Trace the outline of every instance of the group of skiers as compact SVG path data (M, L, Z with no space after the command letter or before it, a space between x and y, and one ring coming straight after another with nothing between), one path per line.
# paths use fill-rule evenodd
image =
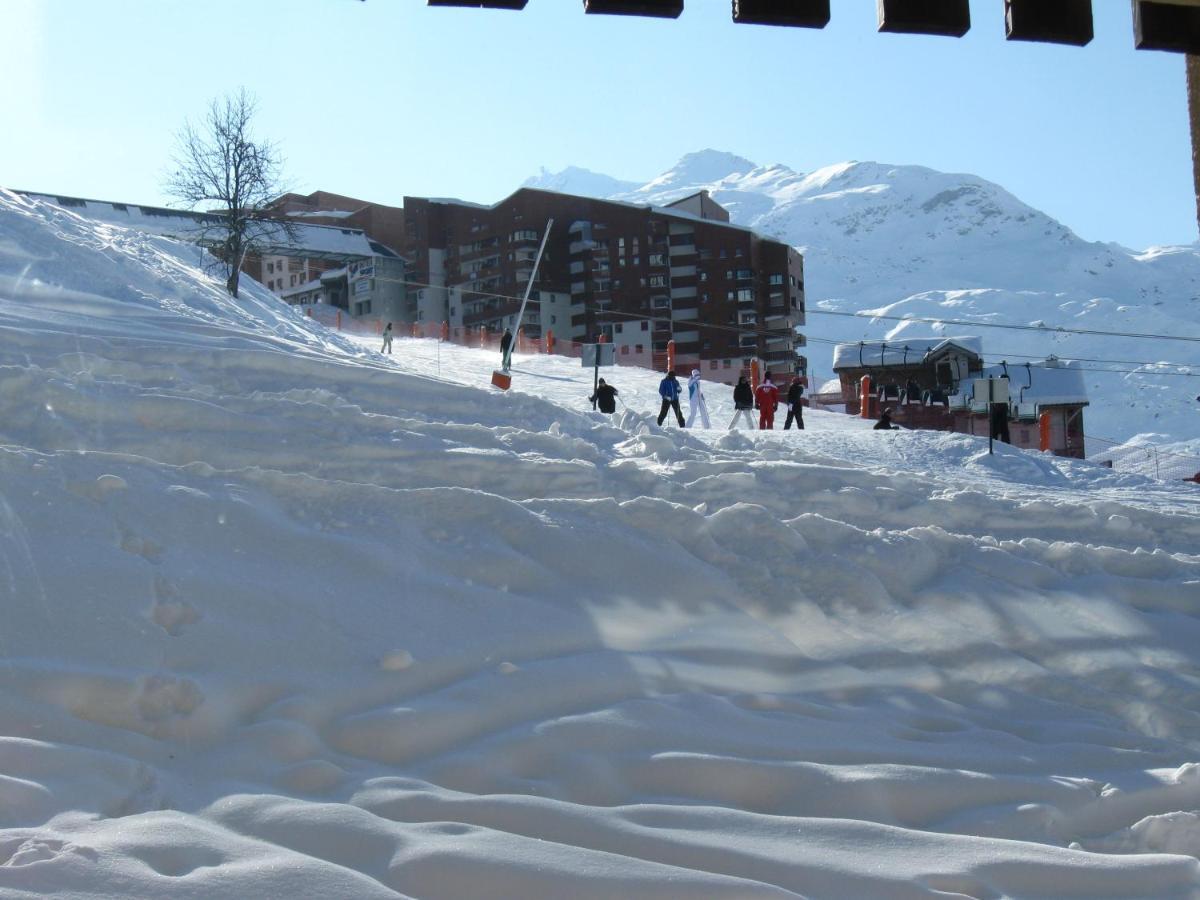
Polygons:
M689 415L685 421L680 405L683 388L673 370L668 372L659 385L659 392L662 402L656 422L660 427L672 411L680 428L692 428L698 417L703 428L708 429L711 425L699 370L693 370L687 386L689 407ZM748 426L754 428L752 409L759 410L758 429L773 430L774 416L780 401L780 392L768 372L755 391L744 375L740 377L733 393L735 414L729 426L730 431L735 428L740 418L744 417ZM802 397L804 387L798 375L793 380L782 402L789 407L783 430L789 430L794 422L798 430L804 429ZM589 400L603 412L613 414L618 390L599 378L598 386Z

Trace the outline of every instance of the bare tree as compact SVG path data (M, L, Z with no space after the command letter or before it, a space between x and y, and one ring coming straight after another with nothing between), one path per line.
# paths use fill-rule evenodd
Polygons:
M226 267L228 293L237 298L241 268L248 254L262 255L268 249L296 241L296 227L284 218L271 219L269 204L284 191L281 181L282 159L276 144L253 139L251 125L257 106L256 100L243 89L212 101L202 122L197 127L188 122L177 136L177 148L165 191L191 209L206 205L208 214L198 222L198 240L211 249Z

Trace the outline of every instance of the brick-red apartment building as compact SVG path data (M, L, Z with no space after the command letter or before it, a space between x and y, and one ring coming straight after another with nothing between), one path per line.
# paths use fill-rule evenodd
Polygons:
M551 329L559 340L595 340L600 334L637 357L662 355L673 338L678 369L701 366L707 377L732 379L755 356L777 372L805 371L804 336L796 329L805 323L803 259L792 247L729 223L729 214L703 191L662 208L606 201L523 187L496 205L482 206L451 200L404 198L405 240L399 249L408 262L411 305L415 319L499 330L514 323L547 221L555 220L522 326L531 338Z

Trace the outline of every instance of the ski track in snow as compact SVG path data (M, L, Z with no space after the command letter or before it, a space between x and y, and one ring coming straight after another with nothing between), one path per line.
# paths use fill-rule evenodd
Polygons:
M488 387L496 353L397 338L394 356L300 318L252 282L235 302L198 269L194 249L98 226L0 192L0 721L0 894L6 897L613 897L1200 897L1200 491L1010 448L955 434L871 431L869 422L810 410L805 432L728 432L730 389L704 384L715 430L658 429L657 374L625 367L606 372L623 401L613 418L589 411L592 372L562 358L517 355L511 393Z

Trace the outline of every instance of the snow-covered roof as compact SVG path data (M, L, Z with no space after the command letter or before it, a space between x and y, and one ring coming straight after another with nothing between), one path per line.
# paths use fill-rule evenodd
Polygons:
M22 195L53 204L91 221L133 229L145 233L191 241L197 241L204 230L219 222L219 218L211 214L157 207L22 191ZM289 237L280 225L276 234L267 234L270 245L266 252L278 255L304 255L313 257L358 258L376 255L365 233L360 230L292 221L293 236Z
M1010 402L1035 403L1041 406L1069 404L1088 404L1088 397L1083 372L1078 363L1061 361L1054 358L1041 362L1033 362L1028 365L1008 365ZM993 366L984 369L978 377L982 378L1002 376L1006 371L1000 366Z
M982 357L982 338L975 336L946 337L938 337L923 339L906 338L890 342L859 342L839 344L834 349L833 370L867 367L884 367L910 365L920 362L922 358L953 347Z

